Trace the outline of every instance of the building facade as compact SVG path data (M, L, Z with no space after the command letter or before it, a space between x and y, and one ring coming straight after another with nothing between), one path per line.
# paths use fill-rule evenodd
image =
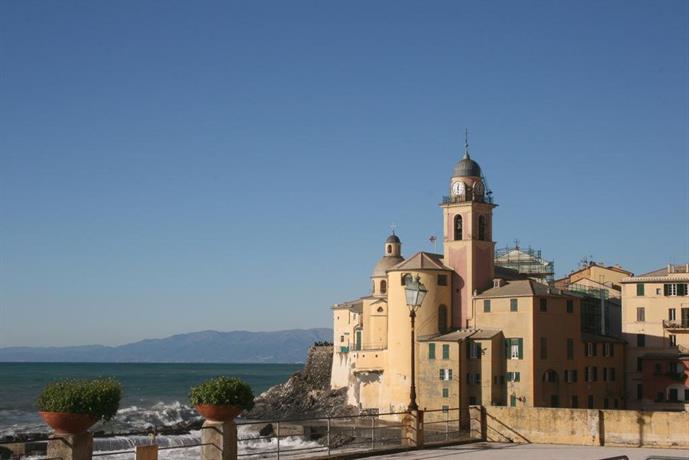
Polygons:
M628 344L626 360L626 389L629 408L648 410L689 410L689 264L684 265L671 265L655 271L622 279L623 335Z
M495 266L495 244L492 238L494 202L479 165L466 152L456 165L449 180L449 194L440 203L443 219L443 254L419 252L405 259L402 255L402 241L393 232L384 243L383 255L372 271L370 294L333 306L334 350L331 387L347 387L350 402L363 410L381 413L404 411L408 405L411 382L411 353L414 346L418 405L422 408L450 410L476 403L491 405L615 408L624 407L624 342L618 338L584 331L581 318L582 297L550 287L508 267ZM405 283L417 276L428 291L416 318L415 340L412 346L409 311L405 299Z

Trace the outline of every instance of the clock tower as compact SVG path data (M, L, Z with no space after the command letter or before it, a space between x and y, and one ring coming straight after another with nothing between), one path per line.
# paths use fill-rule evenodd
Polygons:
M472 316L472 298L475 291L480 292L491 287L494 276L494 254L495 244L492 240L492 212L494 207L491 192L487 190L480 166L470 157L467 142L463 158L456 164L450 183L450 195L444 198L441 206L444 218L443 232L444 236L444 264L455 271L453 282L453 304L452 309L453 327L467 327Z

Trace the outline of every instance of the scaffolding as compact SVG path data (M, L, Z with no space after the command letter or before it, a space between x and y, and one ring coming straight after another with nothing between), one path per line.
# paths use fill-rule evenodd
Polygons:
M545 284L551 284L554 280L554 262L543 259L541 250L535 250L530 247L526 249L520 247L517 241L514 246L497 249L495 259L495 265L516 271Z

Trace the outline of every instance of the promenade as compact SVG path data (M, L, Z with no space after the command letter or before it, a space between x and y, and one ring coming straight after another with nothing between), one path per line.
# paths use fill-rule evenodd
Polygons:
M664 449L642 448L586 446L579 446L544 444L526 444L477 442L468 444L431 449L427 449L377 456L376 459L397 460L448 460L452 459L463 460L503 460L600 460L626 456L630 460L663 459L689 459L689 449Z

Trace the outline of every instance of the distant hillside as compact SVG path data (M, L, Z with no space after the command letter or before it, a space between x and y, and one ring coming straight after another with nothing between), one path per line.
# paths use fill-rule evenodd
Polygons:
M14 347L0 348L0 362L159 362L238 363L293 363L304 362L309 346L318 341L332 341L332 329L323 328L315 329L298 329L269 332L234 331L228 332L206 331L175 335L161 339L149 339L114 347L95 345L68 347Z

